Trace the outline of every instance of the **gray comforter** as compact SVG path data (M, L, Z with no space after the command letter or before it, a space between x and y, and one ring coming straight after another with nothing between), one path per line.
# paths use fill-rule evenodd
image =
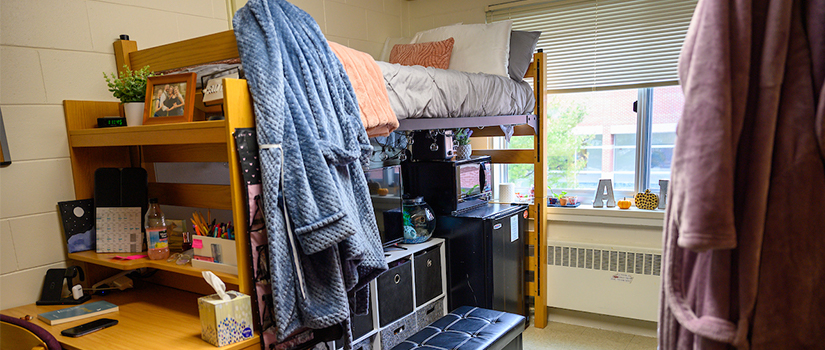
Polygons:
M532 87L526 82L517 82L507 77L477 73L471 73L418 66L405 66L377 61L384 78L391 105L399 120L409 118L433 118L506 115L531 114L535 104Z

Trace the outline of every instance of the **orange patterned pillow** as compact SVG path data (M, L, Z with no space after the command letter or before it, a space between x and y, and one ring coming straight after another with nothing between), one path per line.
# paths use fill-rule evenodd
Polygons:
M419 65L429 67L444 69L448 69L454 43L454 39L452 37L442 41L408 44L400 44L393 46L390 55L389 62L408 66Z

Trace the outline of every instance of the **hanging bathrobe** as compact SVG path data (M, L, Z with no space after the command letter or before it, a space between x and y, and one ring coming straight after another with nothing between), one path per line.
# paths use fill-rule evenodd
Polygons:
M233 20L240 56L254 102L261 165L266 226L269 237L270 266L275 325L279 342L300 328L323 328L348 321L350 312L365 313L368 305L368 282L387 269L362 166L372 150L360 119L357 102L343 66L330 49L316 22L304 11L283 0L251 0L237 12Z
M699 0L679 61L680 80L685 96L684 112L678 126L664 231L664 266L659 331L660 349L785 349L822 348L825 344L825 162L823 133L825 108L825 44L825 0Z

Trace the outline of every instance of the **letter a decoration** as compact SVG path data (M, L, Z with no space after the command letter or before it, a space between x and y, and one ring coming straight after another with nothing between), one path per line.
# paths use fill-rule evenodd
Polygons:
M615 207L616 203L614 197L612 183L612 179L600 179L597 189L595 198L593 204L593 208L600 208L606 205L603 201L607 200L606 206L609 208Z

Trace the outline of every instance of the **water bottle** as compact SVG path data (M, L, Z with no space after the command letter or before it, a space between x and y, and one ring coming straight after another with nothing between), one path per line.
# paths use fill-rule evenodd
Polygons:
M149 200L150 206L145 217L145 228L148 247L148 257L153 260L158 260L165 259L169 256L168 237L167 228L164 215L160 208L157 197Z

